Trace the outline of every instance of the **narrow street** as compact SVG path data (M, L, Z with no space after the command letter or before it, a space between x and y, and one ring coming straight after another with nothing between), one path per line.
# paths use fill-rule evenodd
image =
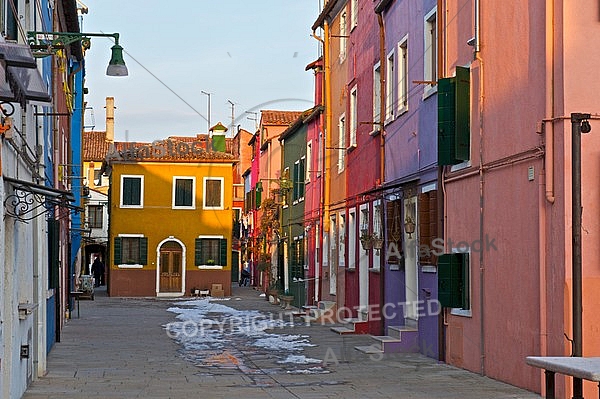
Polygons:
M62 339L49 354L48 375L32 383L25 395L25 399L58 398L187 398L193 397L220 398L514 398L539 398L539 396L435 361L418 354L367 355L354 349L358 345L369 345L373 342L368 335L339 335L321 324L303 325L299 319L280 315L281 309L267 301L251 288L233 287L233 297L219 300L200 299L108 298L104 287L97 289L94 301L80 301L79 319L76 312L63 331Z

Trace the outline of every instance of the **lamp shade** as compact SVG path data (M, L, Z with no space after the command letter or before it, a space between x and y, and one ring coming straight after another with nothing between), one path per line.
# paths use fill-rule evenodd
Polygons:
M121 45L115 44L111 49L112 52L111 59L107 68L106 75L111 76L128 76L128 71L123 58L123 49Z

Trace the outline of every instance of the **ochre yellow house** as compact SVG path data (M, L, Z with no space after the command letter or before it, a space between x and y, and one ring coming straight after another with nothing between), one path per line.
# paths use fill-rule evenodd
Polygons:
M215 291L213 294L231 295L231 263L233 214L232 205L232 168L236 161L230 153L206 151L204 142L168 139L116 151L112 149L107 156L106 164L111 180L109 196L110 215L109 230L108 293L112 296L179 296L212 289L214 284L221 284L225 293Z

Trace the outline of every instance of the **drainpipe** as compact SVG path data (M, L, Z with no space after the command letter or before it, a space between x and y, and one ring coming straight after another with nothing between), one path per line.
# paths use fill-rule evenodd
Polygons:
M545 133L545 147L543 169L540 173L539 208L539 241L538 245L539 273L539 325L540 343L539 356L548 356L548 342L547 301L546 297L547 291L547 258L546 254L547 236L547 223L546 200L551 204L555 202L554 191L554 179L553 175L554 163L553 157L554 147L554 131L553 127L554 119L554 7L554 0L546 0L545 43L545 80L546 94L545 113L547 121L539 133ZM545 388L545 377L540 373L540 386Z
M484 160L483 152L484 96L484 84L483 61L480 54L480 0L475 0L474 7L475 29L475 44L474 48L475 54L475 58L479 64L479 127L479 193L480 195L479 238L483 243L484 235L484 172L483 168ZM479 296L480 318L480 369L481 375L485 375L485 312L485 266L484 251L479 251Z
M319 240L322 241L321 235L323 222L321 218L322 214L321 209L323 209L324 199L324 172L320 171L321 175L320 180L320 186L321 194L319 199L320 203L318 215L319 215L319 224L317 224L317 228L314 232L315 241L315 247L314 249L317 253L314 259L315 261L315 294L314 292L315 302L318 304L320 296L320 270L322 262L322 257L320 257L318 252L321 247ZM320 134L323 130L323 119L322 114L319 117L319 126L320 130L318 144L319 142L319 150L321 153L321 159L324 159L325 153L325 146L321 139ZM325 91L324 78L321 78L320 88L324 91L321 96L321 104L325 99ZM314 30L312 36L324 46L325 41L314 33ZM324 74L323 69L317 73ZM323 62L325 65L325 58ZM318 263L317 260L321 260Z
M325 131L324 162L323 181L324 185L323 212L323 225L322 232L323 238L329 231L330 195L330 182L329 173L331 169L331 159L330 152L325 149L331 147L332 116L331 113L331 77L330 34L329 25L326 20L324 23L324 34L325 40L324 44L325 92Z
M382 12L377 12L379 28L380 63L380 116L379 120L380 136L380 185L383 185L385 181L385 134L384 130L385 104L384 98L386 98L385 87L385 61L386 57L385 38L385 29ZM382 256L384 265L379 264L380 270L380 274L379 278L380 282L380 314L383 314L383 309L385 298L385 283L384 279L385 273L385 260L386 256ZM384 203L382 198L380 206L381 212L380 219L385 221L384 214ZM385 318L381 318L381 325L380 327L385 336ZM385 224L381 223L381 233L386 234ZM385 255L388 249L383 249ZM383 262L380 257L380 262Z
M546 61L545 79L546 93L545 115L546 115L544 130L545 134L545 174L546 192L545 194L547 201L553 204L555 200L554 185L554 85L554 9L553 0L546 0L546 14L545 33L546 41L545 45Z

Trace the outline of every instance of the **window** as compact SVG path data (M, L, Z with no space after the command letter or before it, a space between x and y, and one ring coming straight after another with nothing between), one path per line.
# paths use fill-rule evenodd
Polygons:
M358 25L358 0L351 0L350 5L350 16L351 30Z
M375 124L380 124L381 102L381 67L379 62L373 67L373 117L374 127L375 129Z
M140 236L131 236L121 235L114 238L114 264L119 265L139 266L147 264L147 245L148 247L147 237Z
M394 101L396 93L395 92L395 57L393 49L387 56L386 61L386 96L385 105L385 121L391 121L394 117Z
M461 252L461 253L442 254L438 259L438 288L439 292L438 297L442 307L447 307L462 310L470 310L470 270L469 253Z
M89 228L102 228L103 224L103 205L88 205L87 210L87 219Z
M374 250L373 253L373 269L380 269L381 261L381 251L383 247L384 238L383 234L382 221L383 223L381 200L378 200L373 203L373 216L372 223L373 231L372 235L374 244L373 245ZM375 242L380 243L376 245Z
M398 68L397 75L398 83L397 94L398 100L397 115L407 111L408 107L408 37L405 37L398 45Z
M340 173L344 170L345 166L345 153L346 149L345 138L345 116L343 115L339 118L338 125L338 173Z
M143 208L143 190L144 176L126 175L121 175L121 208Z
M424 41L425 45L424 52L424 80L432 83L425 86L425 96L427 96L436 90L438 60L437 59L437 27L436 10L435 8L427 14L425 18L424 35Z
M306 166L305 175L305 183L309 183L311 180L311 175L313 166L312 165L312 140L307 143L306 154L306 163L305 168Z
M340 63L344 61L346 57L347 31L347 16L346 12L343 12L340 17L339 22L339 36L340 36L339 40L340 48L339 55Z
M224 178L208 178L204 177L204 209L224 209L224 197L223 186Z
M303 156L300 160L296 161L294 165L293 176L293 201L298 202L304 200L305 172L305 159Z
M227 254L228 250L227 245L227 239L225 239L220 236L214 237L201 237L195 239L195 266L204 266L220 268L227 266Z
M358 117L357 89L356 86L351 90L350 97L350 138L349 147L357 147L357 139Z
M317 177L320 177L323 169L323 150L324 144L323 133L319 131L319 141L317 149Z
M291 258L290 272L292 280L293 281L304 278L305 250L304 247L304 236L299 236L294 238L291 250L292 251Z
M354 209L349 211L348 235L348 269L356 269L356 243L357 245L356 236L356 213Z
M338 241L339 239L338 254L338 266L343 267L345 266L345 258L346 246L345 242L346 236L346 215L341 213L339 215Z
M193 209L195 208L195 179L191 177L179 177L175 176L173 179L173 201L172 208Z
M94 169L93 186L103 186L103 174L101 171L101 169Z

